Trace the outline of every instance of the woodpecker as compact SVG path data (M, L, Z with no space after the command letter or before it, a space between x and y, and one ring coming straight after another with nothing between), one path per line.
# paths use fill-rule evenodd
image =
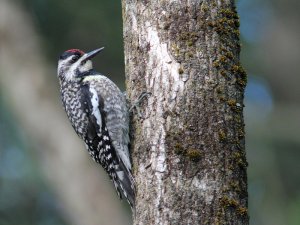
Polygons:
M125 96L116 85L110 79L94 70L91 59L99 53L103 48L99 48L88 53L86 53L78 49L71 49L66 51L59 57L58 66L58 76L62 101L64 108L73 128L77 134L84 142L89 153L96 162L100 164L109 175L120 198L126 198L131 207L134 208L135 194L135 188L129 149L129 115Z

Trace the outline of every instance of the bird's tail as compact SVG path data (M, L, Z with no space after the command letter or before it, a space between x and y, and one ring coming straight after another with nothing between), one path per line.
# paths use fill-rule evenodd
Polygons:
M120 197L120 198L124 198L127 199L128 202L132 209L134 210L135 206L135 184L134 179L131 172L132 171L127 168L126 168L122 161L123 160L119 160L119 165L116 166L116 170L117 178L119 179L114 180L114 184Z

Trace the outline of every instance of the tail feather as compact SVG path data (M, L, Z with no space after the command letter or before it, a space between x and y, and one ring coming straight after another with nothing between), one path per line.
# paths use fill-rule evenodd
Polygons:
M134 209L135 205L135 184L134 179L130 170L127 169L121 160L119 160L119 165L116 166L116 174L118 179L114 180L114 183L117 190L121 189L120 193L118 193L119 195L121 194L120 198L124 197L127 200L131 207L132 208Z

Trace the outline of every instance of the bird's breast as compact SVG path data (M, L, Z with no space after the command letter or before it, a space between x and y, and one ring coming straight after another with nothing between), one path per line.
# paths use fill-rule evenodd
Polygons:
M84 104L84 101L81 101L81 94L79 88L72 88L74 89L66 88L62 93L62 99L65 110L68 117L74 129L79 136L82 137L85 135L88 123L88 110L87 105Z

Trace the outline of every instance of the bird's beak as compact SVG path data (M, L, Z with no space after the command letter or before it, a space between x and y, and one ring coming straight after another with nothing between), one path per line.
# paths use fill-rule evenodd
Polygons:
M101 48L99 48L87 53L83 55L82 60L82 62L84 62L94 57L101 51L105 48L103 47Z

